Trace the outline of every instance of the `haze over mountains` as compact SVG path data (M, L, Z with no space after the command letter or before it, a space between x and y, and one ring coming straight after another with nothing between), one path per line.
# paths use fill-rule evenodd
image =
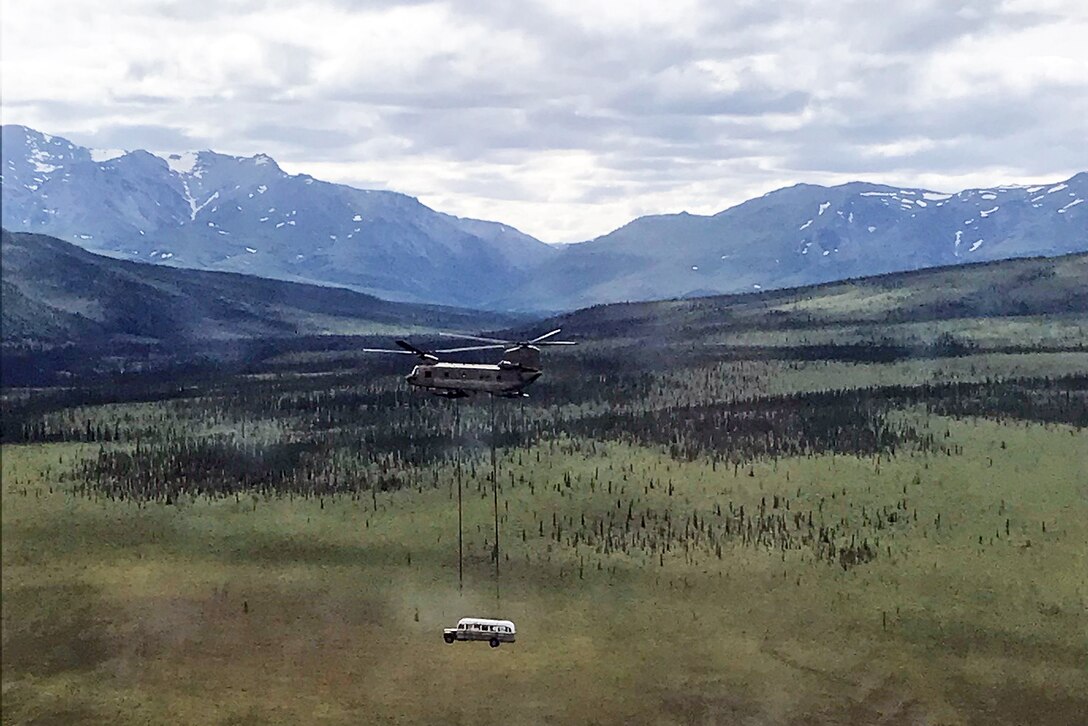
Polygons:
M56 235L95 252L167 265L236 272L347 287L393 300L421 301L480 308L531 311L567 310L593 304L773 289L925 267L1088 250L1088 173L1041 186L968 190L952 194L858 182L829 188L804 184L775 191L711 216L679 214L644 217L595 240L556 249L501 223L462 219L431 210L414 198L388 191L361 190L283 172L268 156L232 157L207 151L162 159L142 150L111 156L20 126L3 127L3 224L7 229Z
M391 302L342 288L301 284L237 274L173 268L105 257L53 237L3 230L1 243L3 296L2 321L4 344L60 344L95 345L130 342L160 342L185 345L223 341L322 335L384 335L502 327L516 320L512 316L419 304Z
M726 333L751 329L814 329L865 322L902 323L958 318L1053 316L1055 321L1088 313L1088 253L1049 258L1019 259L914 271L792 289L701 298L598 306L527 324L515 316L384 300L345 289L272 280L254 276L149 265L97 255L50 236L3 231L1 235L3 297L2 320L5 344L92 344L141 341L188 345L220 341L330 335L426 334L441 330L493 330L516 325L526 333L555 325L583 339L628 338L633 345L678 345L691 336L712 341Z
M411 197L393 192L361 190L286 173L268 156L234 157L203 151L163 159L139 150L112 157L18 125L3 127L3 225L6 229L53 235L95 252L141 261L348 287L392 300L434 302L469 307L504 294L507 286L524 282L528 270L557 250L504 225L460 218L435 212Z
M1081 173L1063 182L1039 186L968 190L952 195L866 183L853 183L831 187L802 184L772 192L712 216L681 214L644 217L591 242L566 248L563 255L545 261L519 293L526 308L546 307L550 301L563 300L572 308L620 300L644 300L791 287L906 270L1028 256L1054 256L1088 249L1088 173Z

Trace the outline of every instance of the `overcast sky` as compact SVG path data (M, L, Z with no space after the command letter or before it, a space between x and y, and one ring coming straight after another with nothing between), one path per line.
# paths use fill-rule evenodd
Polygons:
M21 123L92 147L173 151L208 148L234 154L269 153L287 170L356 186L403 191L444 212L504 221L551 243L595 238L639 215L664 212L712 213L775 188L799 182L832 183L861 179L943 190L1064 178L1088 168L1088 4L1082 0L844 0L662 1L539 0L458 2L210 0L0 0L3 123Z

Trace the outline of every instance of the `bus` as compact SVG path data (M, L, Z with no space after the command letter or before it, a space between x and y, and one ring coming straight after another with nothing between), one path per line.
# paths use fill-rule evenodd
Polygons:
M470 618L466 617L459 620L456 628L444 628L443 637L446 643L451 644L457 641L487 641L492 648L497 648L502 643L515 643L516 629L513 621L482 618Z

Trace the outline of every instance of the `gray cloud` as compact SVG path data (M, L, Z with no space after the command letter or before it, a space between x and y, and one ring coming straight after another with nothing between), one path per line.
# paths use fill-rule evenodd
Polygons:
M82 145L106 149L200 149L209 148L209 140L192 136L184 130L165 126L140 124L117 124L103 127L88 134L81 134L79 140Z
M301 4L263 0L215 1L87 0L75 13L59 14L60 0L42 0L6 8L3 46L4 122L24 123L92 146L172 150L208 148L239 154L269 153L293 170L344 182L392 188L442 202L442 210L458 214L485 213L549 240L569 241L597 236L639 212L714 211L779 184L880 177L895 185L920 180L951 189L963 181L998 183L1052 177L1088 167L1088 56L1080 39L1088 30L1088 14L1077 0L926 0L897 4L851 0L831 5L810 0L575 3L563 0L425 2L322 0Z

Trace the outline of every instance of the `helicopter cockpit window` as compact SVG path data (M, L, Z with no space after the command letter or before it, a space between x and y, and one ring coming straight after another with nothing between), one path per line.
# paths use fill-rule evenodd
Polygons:
M432 372L430 371L425 371L424 373L424 377L427 378L431 378L432 376Z

